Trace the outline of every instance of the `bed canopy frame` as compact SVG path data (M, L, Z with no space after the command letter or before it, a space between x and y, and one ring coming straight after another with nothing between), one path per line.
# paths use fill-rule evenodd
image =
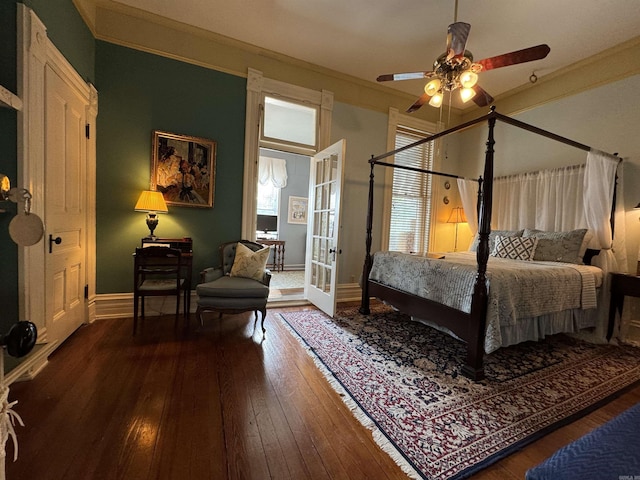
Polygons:
M488 296L486 281L487 265L490 253L489 248L489 237L492 212L494 156L494 128L498 120L516 127L589 152L591 147L507 116L499 113L492 106L489 113L483 116L419 140L413 143L371 158L366 229L366 252L363 269L363 284L360 313L370 315L370 297L377 297L388 302L407 315L424 317L425 313L434 318L437 324L450 330L467 344L467 358L461 370L462 375L477 381L484 378L483 360ZM369 275L373 264L371 252L373 213L374 167L377 165L458 179L463 177L456 175L390 163L383 160L403 151L417 146L473 127L487 121L488 127L483 175L478 178L478 200L477 204L479 241L476 253L478 268L472 296L471 308L469 313L411 294L369 279ZM614 192L611 222L613 232L615 197Z

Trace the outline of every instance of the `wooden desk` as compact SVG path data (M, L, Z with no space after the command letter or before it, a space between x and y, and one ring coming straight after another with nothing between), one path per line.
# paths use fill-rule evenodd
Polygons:
M623 306L625 296L640 297L640 276L629 275L618 273L613 273L611 281L611 294L609 316L607 335L607 340L610 340L613 332L615 321L615 317L616 309L621 317L622 314Z
M281 240L277 240L265 239L258 238L256 242L265 245L274 246L274 254L272 266L272 270L279 272L284 271L284 263L285 241Z
M153 239L145 238L141 238L141 247L156 245L162 245L179 249L181 253L182 260L185 276L184 314L187 319L190 312L190 308L192 281L193 253L193 242L191 237L184 237L182 238L157 238Z

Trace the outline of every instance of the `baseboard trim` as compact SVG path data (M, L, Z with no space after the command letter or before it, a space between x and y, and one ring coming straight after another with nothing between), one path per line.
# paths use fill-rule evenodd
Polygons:
M57 346L57 342L53 342L42 345L14 368L11 369L4 377L4 382L6 385L10 385L15 382L31 380L47 365L49 356Z
M118 293L116 294L97 294L95 301L95 319L131 318L133 314L133 293ZM158 315L173 314L175 305L170 297L152 297L147 299L146 308L147 315ZM349 284L339 284L337 288L337 302L349 302L361 300L361 287L356 283ZM197 297L194 290L191 295L191 313L195 312ZM300 303L304 304L304 300Z

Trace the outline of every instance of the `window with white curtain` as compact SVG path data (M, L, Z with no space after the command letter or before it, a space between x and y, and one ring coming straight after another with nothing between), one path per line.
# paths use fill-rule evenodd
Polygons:
M259 169L257 195L257 214L262 215L278 215L280 203L280 189L286 187L288 175L287 177L286 160L278 158L273 158L261 155L259 158Z
M407 253L428 252L431 214L432 175L425 174L394 168L393 176L388 244L389 250L399 251ZM409 166L422 169L432 170L434 161L434 149L433 142L427 142L419 146L405 150L395 155L394 164ZM433 133L398 125L395 134L395 149L408 145L428 136Z

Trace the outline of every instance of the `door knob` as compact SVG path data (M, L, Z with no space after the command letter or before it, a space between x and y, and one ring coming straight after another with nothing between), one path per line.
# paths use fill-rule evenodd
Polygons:
M53 242L54 243L57 245L59 245L62 241L61 237L52 238L54 237L50 233L49 238L49 253L52 253Z

